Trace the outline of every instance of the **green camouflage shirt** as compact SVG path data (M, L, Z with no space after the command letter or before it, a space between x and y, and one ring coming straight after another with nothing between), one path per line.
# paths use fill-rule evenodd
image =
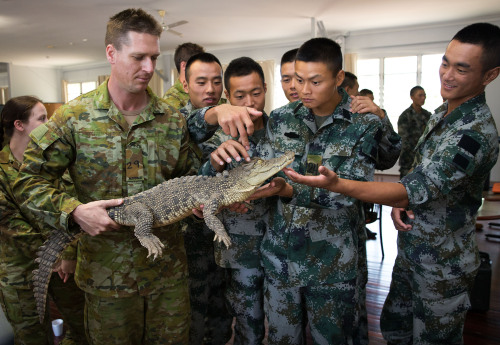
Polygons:
M59 108L46 124L35 129L31 135L32 141L25 153L25 159L21 174L14 187L16 193L33 212L51 226L62 231L67 231L71 224L68 215L81 203L130 196L153 187L166 180L196 172L193 168L196 159L184 119L174 108L148 90L150 102L130 126L108 96L107 80L96 89ZM131 227L123 227L118 231L110 231L94 237L83 235L79 246L77 267L75 277L78 284L84 291L106 297L119 297L137 294L146 295L166 286L175 284L186 275L186 259L182 236L178 223L161 228L155 228L154 232L166 246L162 257L154 261L146 258L147 251L134 236ZM77 199L56 189L51 183L61 175L67 168L75 184Z
M413 210L415 218L407 221L412 225L412 231L400 232L398 236L398 253L412 265L418 274L431 274L440 279L454 279L466 273L473 272L479 265L478 250L476 242L475 226L477 211L481 205L484 182L489 172L498 159L498 132L483 93L461 105L445 117L448 104L444 103L431 117L416 147L414 170L401 180L408 193L409 209Z
M169 88L164 95L163 98L167 103L176 109L180 110L182 108L187 104L190 99L188 93L185 92L182 84L178 78L172 87Z
M38 249L48 237L49 231L43 223L39 223L35 216L28 212L23 212L15 198L12 188L13 182L17 179L21 163L14 158L8 144L6 144L0 152L0 286L5 286L9 285L18 288L27 289L31 288L32 271L37 267L34 261ZM70 246L64 253L63 258L70 260L76 260L76 253L75 246ZM71 193L71 188L72 184L70 180L63 180L65 189Z
M415 149L418 141L423 132L430 117L431 113L422 108L422 113L417 113L411 105L400 116L398 120L398 133L402 140L402 145L400 157L399 159L400 171L403 176L407 174L411 168L415 155Z
M288 181L293 187L293 198L279 198L270 211L271 219L261 247L263 263L267 275L279 286L295 287L327 284L354 279L357 273L357 229L365 222L360 216L361 203L355 199L323 189L310 187ZM343 178L364 181L372 180L378 155L378 141L382 136L382 121L374 114L354 114L349 111L350 100L346 92L341 88L342 101L318 130L313 113L298 100L272 112L267 127L267 139L256 148L261 157L270 158L281 155L287 150L295 151L296 159L291 165L294 170L302 174L316 174L320 164L335 171Z

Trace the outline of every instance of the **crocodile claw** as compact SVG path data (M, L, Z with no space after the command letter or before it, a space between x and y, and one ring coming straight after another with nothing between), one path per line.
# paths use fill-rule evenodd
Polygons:
M155 261L158 256L161 257L162 255L162 250L164 247L163 243L162 243L158 237L152 234L150 234L150 235L138 237L139 240L142 246L146 248L148 250L148 254L147 258L149 258L152 254Z
M223 242L226 246L226 248L229 248L231 244L231 242L230 237L226 234L225 233L221 235L215 233L214 240L215 241Z

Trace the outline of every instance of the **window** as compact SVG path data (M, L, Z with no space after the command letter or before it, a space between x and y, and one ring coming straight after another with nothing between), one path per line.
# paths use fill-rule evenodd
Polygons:
M396 129L399 116L412 102L409 95L410 90L413 86L420 85L425 89L427 97L424 108L432 113L438 106L442 104L442 99L440 95L440 84L438 71L441 63L442 54L435 54L431 55L417 55L398 57L393 57L370 59L358 59L357 66L357 75L359 84L361 89L367 88L373 91L375 102L387 111L390 120Z
M67 98L65 102L72 100L81 95L93 90L97 87L97 82L93 81L89 82L69 83L66 84L66 92Z

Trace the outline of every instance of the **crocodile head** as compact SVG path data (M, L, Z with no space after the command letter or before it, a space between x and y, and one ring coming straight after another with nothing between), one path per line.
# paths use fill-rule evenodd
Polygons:
M240 180L245 182L250 187L256 188L263 184L268 179L277 173L285 167L294 161L295 153L291 151L286 151L282 156L266 160L254 157L251 161L241 166L240 174L241 172Z

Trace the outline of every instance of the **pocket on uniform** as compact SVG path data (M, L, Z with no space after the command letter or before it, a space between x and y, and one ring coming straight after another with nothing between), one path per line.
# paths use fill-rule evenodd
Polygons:
M420 333L419 337L423 342L434 343L461 343L464 323L467 311L470 307L470 300L467 292L464 292L451 297L434 300L424 299L422 301L421 310L417 311L418 317L422 323L422 330L415 330Z

